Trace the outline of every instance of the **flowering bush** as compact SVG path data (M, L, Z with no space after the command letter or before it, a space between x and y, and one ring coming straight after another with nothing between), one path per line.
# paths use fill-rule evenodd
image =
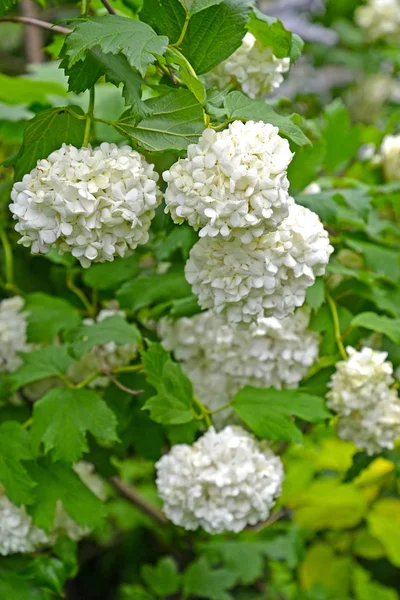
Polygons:
M179 600L399 600L400 537L399 456L400 432L400 191L398 2L385 0L255 3L249 0L81 0L79 4L0 0L0 58L11 75L0 76L0 600ZM24 49L12 34L28 25Z

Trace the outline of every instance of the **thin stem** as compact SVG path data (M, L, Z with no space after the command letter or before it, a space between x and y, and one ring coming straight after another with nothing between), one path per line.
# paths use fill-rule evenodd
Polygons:
M86 122L84 135L83 146L85 147L88 145L90 137L91 129L93 118L95 99L95 90L94 85L90 90L90 94L88 110L86 116Z
M9 22L22 23L35 26L44 29L50 30L54 32L67 35L73 31L70 29L66 28L47 22L37 19L28 17L18 16L7 16L0 18L0 22Z
M85 387L93 381L98 377L102 375L103 375L102 371L98 371L93 373L83 380L78 384L74 387L77 389L81 389Z
M74 280L74 275L72 271L67 272L67 281L66 279L67 286L81 301L85 307L89 315L93 318L96 317L95 310L88 299L85 294L80 288L75 285Z
M221 407L213 410L207 410L207 413L210 415L212 415L223 411L229 408L231 408L231 402L228 403Z
M87 16L87 15L89 11L90 0L81 0L81 16Z
M347 354L342 341L342 337L340 329L340 324L336 305L334 301L331 296L327 293L327 300L331 311L333 322L336 342L341 355L344 360L347 360Z
M113 375L114 374L130 372L134 372L141 371L143 368L143 364L138 364L136 365L130 365L118 367L112 370Z
M5 267L4 269L6 281L5 288L10 291L14 293L19 294L20 292L17 287L14 283L14 279L13 258L12 248L5 230L0 229L0 240L3 247L5 260Z
M212 423L209 412L202 402L195 396L193 396L193 402L196 407L200 409L200 414L197 416L203 419L204 419L207 426L208 427L212 426Z
M175 48L180 46L183 41L184 38L189 24L190 19L190 15L187 11L184 24L178 40L173 45L172 43L171 47Z
M288 514L288 510L284 508L272 514L271 514L267 520L254 526L250 526L246 527L246 531L249 531L258 532L271 525L282 518Z
M117 13L108 0L101 0L104 6L110 14L116 15Z
M125 484L117 477L113 477L109 480L116 490L127 500L132 504L140 509L158 523L165 525L168 521L163 512L156 507L150 504L134 489L132 487Z
M176 47L173 46L169 46L170 50L178 56L185 64L187 68L190 73L194 78L198 79L196 72L189 61L187 59Z
M113 372L105 372L106 376L120 389L132 395L137 395L141 394L145 390L134 390L126 386L119 381L112 373Z
M60 374L58 376L65 384L68 388L73 389L76 387L68 378L66 375Z

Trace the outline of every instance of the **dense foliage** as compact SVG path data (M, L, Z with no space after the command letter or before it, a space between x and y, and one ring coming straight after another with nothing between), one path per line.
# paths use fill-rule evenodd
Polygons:
M295 15L305 42L283 24L293 18L289 7L280 20L276 1L256 5L250 0L84 0L79 4L51 0L33 5L47 62L30 64L21 55L21 36L26 25L14 0L0 0L0 161L0 598L6 600L154 600L159 599L264 600L399 600L400 536L400 163L399 0L306 2Z

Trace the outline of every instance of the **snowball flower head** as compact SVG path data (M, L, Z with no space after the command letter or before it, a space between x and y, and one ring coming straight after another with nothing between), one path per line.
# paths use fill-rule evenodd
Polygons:
M226 531L239 532L249 525L253 525L268 518L271 508L280 492L284 474L280 459L271 452L265 441L260 442L252 435L240 427L229 426L218 433L212 427L192 445L181 444L173 446L169 453L163 456L156 465L158 493L164 502L164 512L173 523L189 530L194 530L200 527L210 533L220 533Z
M26 339L27 335L27 313L22 311L24 304L23 298L17 297L6 299L0 302L0 372L13 372L21 365L23 361L16 353L29 350Z
M206 77L209 84L218 88L223 89L232 84L241 88L243 92L253 99L269 93L280 86L283 81L283 73L289 72L290 64L290 58L277 58L270 47L266 47L251 34L247 33L243 39L240 47L226 60L214 68Z
M369 0L365 6L361 6L356 10L355 17L357 24L366 30L369 38L373 41L382 38L393 36L398 36L400 33L400 0Z
M266 123L249 121L245 123L234 121L225 131L217 132L207 127L197 144L191 144L188 148L187 158L178 160L169 170L163 173L163 178L168 184L165 196L167 209L176 223L181 223L186 220L196 230L200 229L200 237L220 235L227 238L233 235L240 238L244 242L248 242L281 223L283 219L287 217L290 200L288 192L289 183L286 176L288 166L293 157L287 140L280 137L278 128Z
M357 447L363 449L369 454L377 453L383 448L393 448L396 440L400 438L400 400L396 391L390 387L394 381L392 364L386 360L388 353L376 351L366 346L359 352L353 348L347 347L348 359L337 363L336 370L331 379L327 405L339 415L337 427L339 436L343 439L353 441Z
M400 135L395 136L387 135L383 140L380 152L385 178L387 181L400 180Z
M89 267L92 262L112 261L115 256L128 256L140 244L147 243L148 231L155 209L160 202L161 196L156 184L158 177L152 165L148 164L140 154L128 146L118 147L114 144L103 143L97 148L88 147L79 149L65 144L46 159L38 161L36 167L19 182L15 183L12 190L10 210L17 221L15 228L22 236L18 243L31 248L32 253L46 253L53 248L57 248L60 254L71 252L80 262L83 267Z
M283 318L294 312L295 308L302 306L305 300L306 289L314 283L316 276L323 275L333 249L329 242L328 235L316 214L306 208L293 203L290 207L288 216L275 231L267 233L248 244L244 244L237 238L227 241L220 238L208 239L202 238L193 246L185 268L186 279L192 286L193 292L198 295L200 306L205 309L210 308L217 314L224 313L231 322L249 322L268 316Z
M26 512L25 507L18 507L9 500L3 493L0 497L0 555L4 556L16 553L24 553L31 552L48 542L48 537L44 531L33 525L32 519Z

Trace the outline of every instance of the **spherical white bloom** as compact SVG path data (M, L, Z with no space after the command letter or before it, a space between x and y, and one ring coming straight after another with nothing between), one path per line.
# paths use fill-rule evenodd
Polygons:
M400 180L400 135L395 136L387 135L383 141L380 151L385 178L387 181Z
M17 353L23 351L28 351L27 336L27 320L26 322L27 313L22 311L24 303L23 299L17 296L12 298L6 299L0 302L0 372L14 372L23 362Z
M11 554L32 552L49 541L45 532L32 524L32 519L26 512L25 507L19 507L13 504L4 494L0 496L0 555L5 556Z
M163 176L168 185L165 195L167 209L176 223L182 223L185 219L193 227L200 230L200 237L221 235L226 238L233 236L239 237L243 242L249 242L269 229L274 228L286 218L291 200L288 193L289 183L286 176L286 171L293 156L288 141L280 137L278 128L266 123L249 121L245 123L234 121L225 131L217 132L209 128L204 131L198 143L189 145L187 158L178 160Z
M353 348L347 347L348 359L337 363L336 370L331 379L327 405L338 414L338 435L344 439L350 440L370 454L377 452L382 448L393 448L395 441L400 438L400 400L396 391L390 387L394 381L392 364L386 360L387 352L379 352L364 346L359 353Z
M289 215L275 231L267 233L248 244L244 244L237 238L230 240L202 238L193 247L185 268L186 279L192 286L193 292L199 296L199 304L203 309L210 308L216 313L225 313L230 322L250 322L266 316L284 317L294 312L295 308L302 306L305 300L306 289L314 283L316 276L323 275L333 249L329 242L328 235L316 214L304 207L294 204L289 208Z
M393 36L399 36L400 32L400 0L368 0L367 5L357 8L355 15L356 21L358 25L366 30L369 38L373 41L381 38L385 38Z
M60 253L71 252L80 262L83 267L89 267L92 262L112 261L115 256L128 256L140 244L147 243L148 231L155 209L160 202L160 195L156 183L158 176L154 171L153 165L148 164L140 154L128 146L118 147L114 144L103 143L97 148L88 147L79 149L65 144L46 159L38 161L37 166L19 182L14 184L11 196L13 202L9 208L18 222L14 228L22 235L20 242L34 253L45 253L56 247Z
M97 371L101 371L103 361L111 369L129 364L137 355L138 348L136 343L120 344L111 341L99 347L99 346L93 348L82 356L78 361L72 364L68 370L67 375L73 382L78 383L84 379ZM102 309L97 316L96 321L88 318L83 321L85 325L91 325L101 322L110 317L117 315L125 317L124 311L113 309ZM109 383L109 379L106 375L102 376L100 375L88 384L88 387L94 388L99 387L106 387Z
M240 532L248 525L253 525L268 518L276 497L280 494L284 473L280 459L272 453L265 441L260 442L252 435L240 427L228 427L217 434L212 427L191 446L184 444L176 445L156 463L158 492L164 503L164 512L173 523L189 530L194 530L201 527L210 533L220 533L226 531Z
M278 88L283 81L283 73L289 72L290 64L290 57L277 58L270 47L266 47L251 34L247 33L243 39L241 46L227 59L213 69L206 77L208 83L222 90L232 84L241 88L243 92L253 99L260 97Z

